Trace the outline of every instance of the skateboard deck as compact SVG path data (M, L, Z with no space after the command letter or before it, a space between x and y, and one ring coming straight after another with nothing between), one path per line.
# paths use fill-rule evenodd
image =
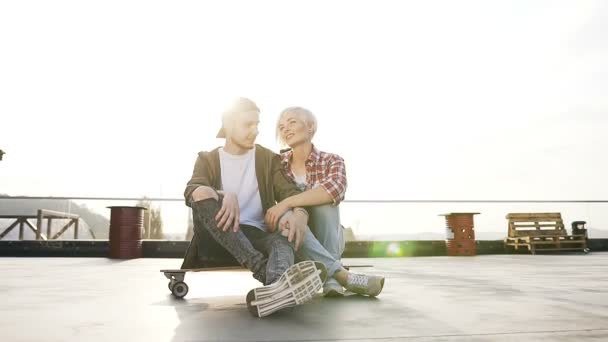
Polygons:
M178 298L182 298L188 293L189 289L187 285L184 280L186 273L191 272L198 272L221 271L225 271L229 270L232 271L245 270L247 269L240 266L229 266L227 267L209 267L205 268L183 269L161 269L160 272L162 272L167 279L169 279L168 287L174 297Z

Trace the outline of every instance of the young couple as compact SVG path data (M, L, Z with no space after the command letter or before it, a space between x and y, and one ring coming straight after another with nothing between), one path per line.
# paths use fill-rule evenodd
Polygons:
M324 296L343 296L345 289L361 295L376 296L381 292L384 284L384 277L350 273L341 265L341 255L345 246L338 205L344 198L347 185L344 161L338 155L318 151L312 142L317 126L316 118L310 111L299 107L286 108L280 115L275 130L280 144L290 147L279 154L254 143L258 134L259 110L254 102L246 98L238 98L222 115L222 126L216 137L225 139L224 146L208 152L199 152L193 173L184 193L186 204L192 207L194 226L194 235L182 264L182 269L201 267L207 254L205 248L217 243L227 250L241 264L253 272L253 277L266 285L249 291L246 298L249 310L254 316L263 317L281 309L308 302L322 287Z

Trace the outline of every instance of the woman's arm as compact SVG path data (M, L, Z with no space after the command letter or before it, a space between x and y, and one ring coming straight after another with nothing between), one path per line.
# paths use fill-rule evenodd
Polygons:
M274 231L279 223L279 219L290 209L299 208L307 206L313 206L328 203L332 203L332 198L323 187L316 187L318 188L311 189L296 195L290 196L267 210L265 216L265 222L270 227L270 231Z
M288 210L295 207L312 206L330 203L332 203L333 199L327 191L322 187L318 187L287 198L280 202L286 206Z
M327 170L324 178L320 182L320 187L324 188L327 193L329 194L334 205L338 205L345 198L345 194L347 187L346 169L344 159L337 155L332 154L328 162Z
M268 210L265 215L265 221L271 228L271 230L275 228L278 221L281 216L290 209L297 207L313 206L331 203L337 206L344 198L347 185L345 166L344 160L337 155L332 155L327 168L326 176L319 184L319 186L296 195L293 195L284 199Z

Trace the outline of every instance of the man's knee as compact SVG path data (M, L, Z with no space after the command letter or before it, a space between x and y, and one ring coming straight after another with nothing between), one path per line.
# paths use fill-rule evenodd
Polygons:
M209 230L217 229L217 224L215 218L220 209L220 205L218 201L214 199L208 199L201 201L195 202L192 206L192 211L194 231L198 231L200 233Z
M277 230L273 233L271 233L270 240L271 238L271 243L273 248L284 248L285 246L293 250L295 248L294 247L293 243L290 243L287 236L286 236Z
M202 200L194 201L192 207L191 207L194 214L211 214L215 215L220 208L219 201L214 198L207 198Z
M212 198L217 200L215 192L210 188L206 187L199 187L191 194L192 200L195 202L201 201Z
M287 236L283 234L281 234L278 230L270 234L270 238L273 243L280 243L278 244L284 243L288 244L289 242Z

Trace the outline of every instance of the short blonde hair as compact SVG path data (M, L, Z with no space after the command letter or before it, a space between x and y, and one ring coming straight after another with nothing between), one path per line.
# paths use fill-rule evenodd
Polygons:
M283 110L280 114L277 121L276 126L276 138L279 143L281 147L287 146L286 142L281 138L279 126L282 118L288 114L294 114L301 120L306 124L310 125L311 131L311 141L314 136L317 130L317 120L313 113L309 110L305 108L301 107L293 106L295 107L289 107Z

